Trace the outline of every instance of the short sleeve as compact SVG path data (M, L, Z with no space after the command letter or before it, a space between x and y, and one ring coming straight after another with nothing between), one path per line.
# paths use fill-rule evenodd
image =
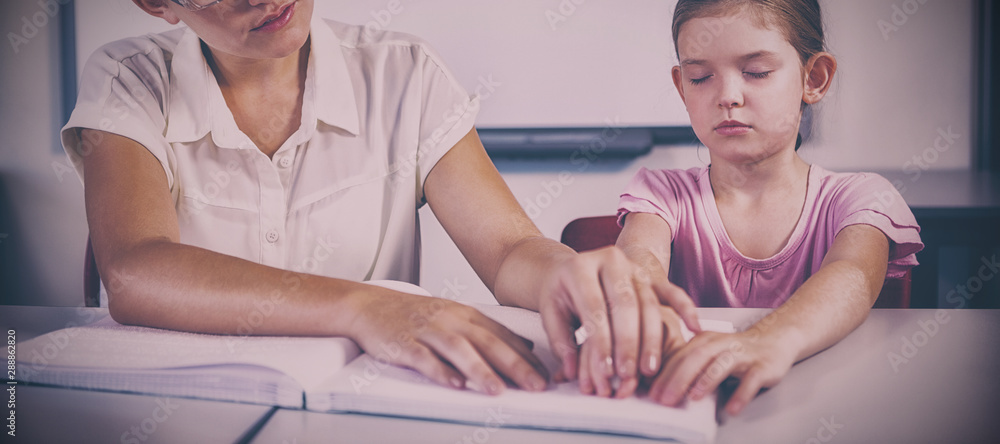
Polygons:
M81 140L81 129L95 129L119 135L134 140L152 153L163 167L169 184L173 188L173 179L169 146L164 137L164 131L166 126L164 105L168 86L167 69L162 50L149 39L136 38L114 42L99 49L90 57L84 67L79 85L79 93L76 105L68 122L61 131L61 139L64 149L82 181L83 175L82 158L100 145L100 140Z
M671 176L665 171L654 171L641 167L620 196L618 214L618 226L624 226L626 216L630 213L646 213L659 215L671 228L671 241L675 237L678 230L678 211L680 202L678 185L671 180Z
M473 129L479 110L479 97L470 95L455 79L438 54L424 42L418 42L414 47L421 92L421 116L419 128L419 143L417 153L417 162L419 185L419 201L424 202L423 185L429 173L440 159L460 140Z
M843 190L835 201L835 234L849 226L863 224L872 226L883 232L890 242L889 259L887 278L899 278L904 276L907 271L917 265L916 253L924 248L919 235L920 229L910 209L896 188L886 179L876 174L866 173L860 174Z

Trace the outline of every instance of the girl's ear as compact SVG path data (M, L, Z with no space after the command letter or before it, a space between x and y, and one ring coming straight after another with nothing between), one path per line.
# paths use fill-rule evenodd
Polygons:
M132 0L133 2L147 13L155 17L162 18L173 26L181 21L180 20L169 6L170 0Z
M805 67L805 86L802 101L807 104L814 104L820 101L825 95L831 86L833 78L837 68L837 62L834 56L826 52L820 52L811 57Z
M686 100L683 88L683 80L681 74L681 70L680 66L674 66L671 71L672 77L673 82L681 98L682 102L686 105Z

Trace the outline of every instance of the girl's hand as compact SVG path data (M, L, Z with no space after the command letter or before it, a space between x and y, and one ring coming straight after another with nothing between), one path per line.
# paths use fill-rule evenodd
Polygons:
M389 290L378 290L364 296L357 311L358 315L350 329L353 339L367 352L380 360L414 369L441 385L459 389L465 388L467 381L477 389L491 395L501 394L506 386L503 377L528 391L541 391L547 387L548 374L543 364L531 351L533 344L473 308L445 299L413 295Z
M640 374L651 378L659 369L662 361L663 327L660 309L660 303L668 304L676 309L692 330L698 331L697 314L693 303L687 294L667 281L665 274L651 278L650 273L627 258L618 247L608 247L575 255L560 263L546 279L541 296L539 311L553 350L562 363L558 378L571 380L579 377L581 392L606 397L610 396L625 397L631 395L637 386ZM574 329L582 325L586 339L578 350ZM615 378L620 382L617 390L612 385Z
M660 305L660 311L664 326L663 349L663 355L668 363L669 358L685 346L687 342L682 333L682 321L676 311L670 306ZM678 287L678 291L684 291Z
M795 361L797 351L794 347L771 336L762 335L752 329L746 332L734 333L703 332L695 335L693 339L670 357L650 388L649 397L656 402L674 407L686 397L697 400L715 391L726 378L732 376L740 380L739 386L724 407L729 414L736 415L753 399L761 388L774 386L785 376Z

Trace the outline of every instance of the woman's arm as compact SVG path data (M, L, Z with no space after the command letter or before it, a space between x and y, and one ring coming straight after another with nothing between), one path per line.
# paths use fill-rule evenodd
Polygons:
M889 241L881 231L869 225L852 225L842 230L827 253L819 271L812 276L780 307L745 331L734 334L707 332L699 334L670 358L650 390L650 397L666 405L675 405L688 395L693 399L698 399L714 391L729 375L739 378L741 382L725 408L731 414L738 414L762 387L771 387L777 384L794 364L838 342L863 322L879 294L887 270Z
M427 177L424 188L425 196L436 216L482 280L501 303L540 311L553 350L562 362L562 376L571 379L576 378L578 357L581 371L593 375L597 394L607 397L612 393L610 379L614 376L634 381L638 370L650 377L657 371L662 344L656 288L618 248L612 247L579 255L565 245L543 237L513 196L485 152L474 128L441 159ZM694 307L689 298L672 300L693 329L698 329ZM581 324L589 332L589 338L579 353L573 332Z
M343 336L352 338L365 350L376 353L386 352L388 361L414 368L440 384L463 387L467 378L492 393L500 393L504 385L496 371L528 389L544 389L544 369L524 340L474 310L450 301L411 295L360 283L286 271L180 243L177 217L162 167L147 150L133 140L108 133L84 130L83 139L102 141L83 159L87 214L98 267L109 293L109 310L118 322L188 331L225 334Z

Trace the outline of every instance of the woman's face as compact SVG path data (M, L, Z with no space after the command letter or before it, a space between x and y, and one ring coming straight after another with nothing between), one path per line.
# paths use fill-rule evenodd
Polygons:
M673 69L673 80L687 108L694 131L713 156L736 164L757 163L785 149L793 150L799 126L805 84L804 71L797 52L780 31L758 27L746 13L739 13L729 17L692 19L681 26L678 39L680 65Z
M313 10L313 0L222 0L221 2L199 11L190 11L172 2L168 2L176 16L195 32L212 50L243 58L258 59L282 58L290 55L302 47L308 38Z

